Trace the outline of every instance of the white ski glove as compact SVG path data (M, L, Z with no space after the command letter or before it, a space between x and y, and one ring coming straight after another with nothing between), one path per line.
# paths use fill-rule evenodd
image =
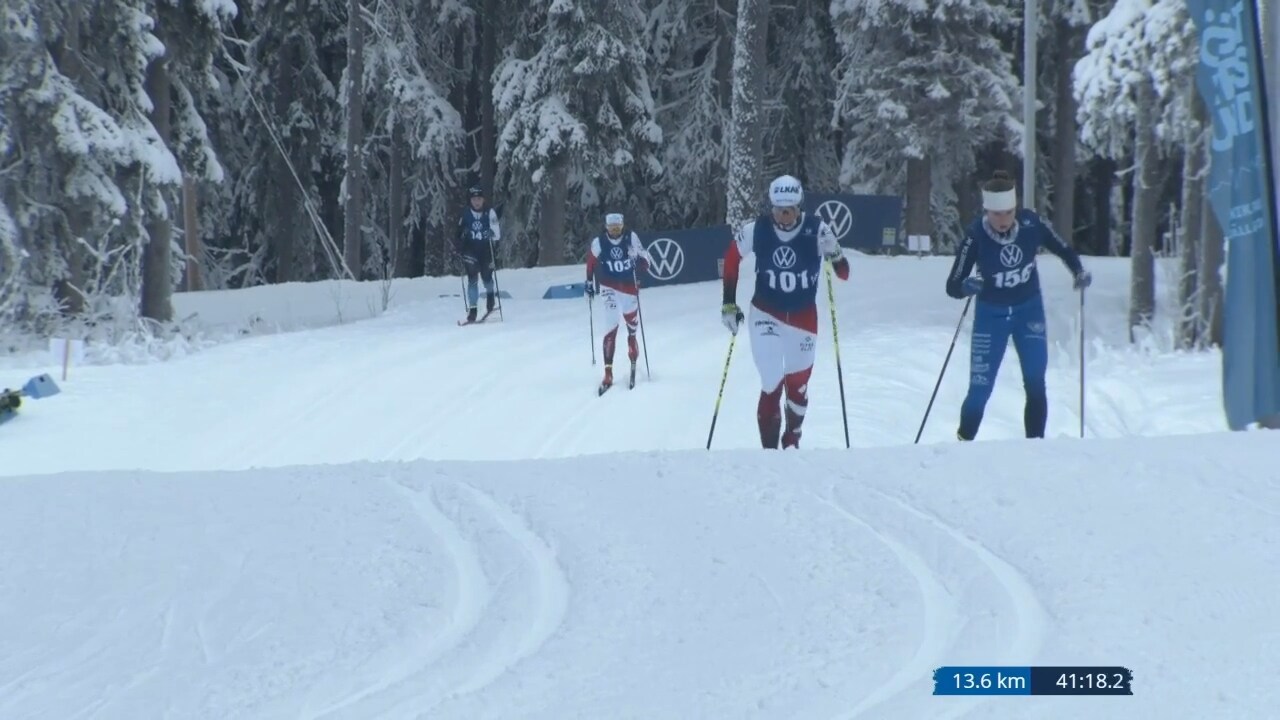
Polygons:
M736 304L729 303L722 306L722 323L730 330L731 334L736 335L740 325L744 319L744 315Z

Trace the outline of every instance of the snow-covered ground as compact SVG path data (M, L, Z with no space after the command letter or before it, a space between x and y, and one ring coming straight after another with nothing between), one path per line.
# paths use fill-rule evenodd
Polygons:
M1097 279L1087 296L1087 441L1078 439L1078 299L1055 258L1041 261L1051 335L1049 440L1021 441L1022 392L1014 354L1007 355L978 443L952 440L967 373L967 319L920 445L912 443L963 306L941 292L949 258L854 258L852 280L835 287L852 451L845 449L829 320L824 323L803 452L759 451L753 416L758 387L745 336L736 346L711 453L703 449L728 346L716 283L645 290L642 300L652 377L596 398L586 300L541 300L547 285L580 280L580 268L502 272L505 322L459 329L458 278L396 282L385 313L379 283L294 285L178 296L177 311L220 341L166 361L117 363L126 350L91 349L92 364L73 367L60 395L28 404L0 440L0 718L1060 718L1262 718L1280 706L1280 635L1271 610L1280 585L1280 464L1269 432L1225 433L1216 353L1171 353L1166 329L1132 347L1126 335L1127 264L1086 258ZM932 670L941 665L1122 665L1133 669L1135 696L1121 698L933 698ZM0 386L54 367L30 356L5 360Z

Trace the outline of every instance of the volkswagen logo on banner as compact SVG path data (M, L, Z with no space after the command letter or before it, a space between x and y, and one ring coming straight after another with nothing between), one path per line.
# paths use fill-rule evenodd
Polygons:
M829 225L838 241L843 239L852 229L852 213L847 204L838 200L827 200L820 204L816 211L819 217Z
M1010 244L1001 248L1000 253L1000 262L1007 268L1014 268L1020 265L1023 259L1023 253L1020 247L1014 244Z
M648 272L654 278L661 281L672 280L680 274L684 267L684 252L680 245L670 238L663 237L653 241L647 248L653 260L649 265Z

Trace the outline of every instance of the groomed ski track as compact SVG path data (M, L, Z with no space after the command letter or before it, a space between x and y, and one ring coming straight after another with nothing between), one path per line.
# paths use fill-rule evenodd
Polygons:
M179 314L236 322L257 311L289 326L343 314L341 324L239 339L159 364L75 366L63 391L0 430L7 448L0 488L0 603L10 620L0 638L0 717L127 719L158 712L198 720L293 717L321 720L456 718L966 718L1255 717L1275 704L1276 648L1254 632L1270 620L1275 589L1266 548L1279 544L1271 439L1254 434L1135 437L1221 430L1217 358L1127 347L1127 267L1094 260L1088 333L1090 438L1076 441L1075 297L1053 259L1042 262L1050 338L1050 441L998 442L1021 436L1022 399L1015 355L1008 354L978 444L953 441L955 411L966 387L968 323L963 329L921 447L909 447L962 308L940 290L948 260L853 258L853 280L835 288L853 452L844 450L825 286L819 294L823 325L802 452L756 451L756 377L746 336L737 342L711 454L702 451L729 340L720 323L717 283L643 291L651 380L641 357L636 389L625 388L625 341L619 342L617 387L598 398L604 316L597 313L593 366L586 299L539 300L547 284L579 281L579 268L503 273L503 321L461 328L457 278L400 283L388 313L374 313L378 289L298 286L179 296ZM934 698L930 673L939 665L1035 664L1126 664L1141 683L1134 698ZM1239 683L1253 692L1207 694L1185 681L1190 666Z
M650 367L641 356L636 388L627 391L625 340L619 337L615 373L623 386L595 395L603 370L600 341L605 328L602 303L596 302L594 365L586 299L540 300L547 284L581 281L579 268L505 272L499 279L512 296L487 323L457 328L463 310L456 278L408 281L394 288L392 308L377 317L327 327L245 338L160 364L75 367L62 402L75 411L32 415L6 427L6 436L28 448L11 472L131 468L155 446L167 448L157 470L226 469L367 460L478 459L473 445L485 437L485 459L535 459L610 452L697 449L705 444L730 337L719 321L719 283L643 289L642 304ZM941 291L948 260L852 256L852 280L835 286L851 443L856 447L911 444L963 307ZM1210 355L1175 365L1168 357L1110 351L1126 337L1123 325L1108 319L1127 299L1127 271L1121 263L1091 262L1098 279L1089 299L1096 318L1087 325L1090 361L1089 436L1108 437L1220 429L1220 410L1198 373L1217 371ZM1077 435L1076 303L1064 270L1051 258L1041 261L1051 337L1049 437ZM844 444L826 287L818 293L822 321L803 448L836 448ZM713 442L714 449L756 448L755 406L759 385L745 333L737 341ZM957 407L967 384L967 320L921 442L953 442ZM1015 438L1021 436L1022 396L1016 358L1009 350L979 439ZM331 297L331 290L314 290L312 304L293 313L360 315L377 302L376 283L365 283L366 296ZM244 319L220 306L219 293L178 295L179 312ZM78 461L59 450L63 437L105 435L114 439ZM1202 426L1186 426L1183 407L1204 408ZM248 300L271 307L270 287ZM59 433L39 425L57 421ZM194 416L208 432L189 426ZM1176 419L1161 427L1161 415Z

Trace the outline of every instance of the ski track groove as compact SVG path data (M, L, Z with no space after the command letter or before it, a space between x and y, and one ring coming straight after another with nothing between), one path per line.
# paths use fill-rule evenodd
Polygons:
M568 580L553 548L530 528L521 516L504 506L489 494L469 484L459 483L477 506L483 508L508 536L517 542L535 574L531 592L536 610L514 649L503 656L477 667L467 682L456 688L444 701L456 699L483 689L520 662L536 653L555 633L563 623L567 613L571 590Z
M923 633L915 652L906 664L897 669L889 679L850 710L838 716L843 720L858 718L871 709L899 695L925 677L931 677L932 669L940 664L946 652L953 644L961 616L958 603L922 556L853 512L839 499L833 487L829 498L814 494L816 499L850 522L868 531L890 550L913 577L919 589L924 608Z
M899 696L915 684L926 680L932 688L932 673L935 668L947 664L946 652L955 644L962 618L958 602L946 588L939 575L921 555L855 513L841 500L837 488L831 488L830 498L816 497L851 521L867 529L888 546L913 576L919 586L925 607L925 632L916 652L909 661L895 672L887 682L849 711L838 716L842 720L851 720L882 704ZM860 486L860 490L895 508L900 514L941 533L976 559L998 583L1008 599L1017 623L1017 632L1004 650L1005 664L1029 665L1042 645L1048 630L1049 616L1030 583L1022 573L982 544L940 518L901 499L869 486ZM931 712L930 717L948 720L960 718L991 698L962 698L940 712ZM1003 664L993 658L990 664Z
M530 528L524 518L482 490L468 484L450 482L446 485L467 498L467 504L503 535L502 544L513 543L526 571L509 570L497 579L486 576L483 561L486 552L512 553L491 540L481 543L465 537L458 524L441 509L438 493L443 485L433 482L418 490L393 482L452 559L459 584L451 599L448 625L424 646L411 651L390 668L365 675L369 683L318 711L303 715L308 718L428 718L437 707L483 690L524 660L536 654L564 623L571 592L569 583L553 548ZM503 579L513 573L527 575L520 590L499 594ZM495 624L501 631L494 637L483 635L482 630ZM516 621L504 620L514 613Z
M942 531L959 544L977 556L1008 593L1018 619L1018 631L1006 652L1016 664L1028 664L1042 646L1049 629L1050 617L1048 612L1040 601L1037 592L1023 573L984 545L934 514L914 506L904 500L874 488L865 488L870 492L893 504L902 510Z
M414 689L411 682L415 677L425 677L433 664L458 645L479 626L492 599L492 588L483 570L479 550L441 510L435 497L434 486L429 484L419 491L390 480L394 490L405 497L413 510L446 551L453 565L457 586L451 596L447 625L423 646L411 650L395 666L372 674L373 682L331 703L320 711L304 712L303 717L316 720L337 715L343 717L384 717L387 713L387 703L395 704L403 701L402 696L412 697ZM393 696L375 712L365 709L366 705L389 695Z

